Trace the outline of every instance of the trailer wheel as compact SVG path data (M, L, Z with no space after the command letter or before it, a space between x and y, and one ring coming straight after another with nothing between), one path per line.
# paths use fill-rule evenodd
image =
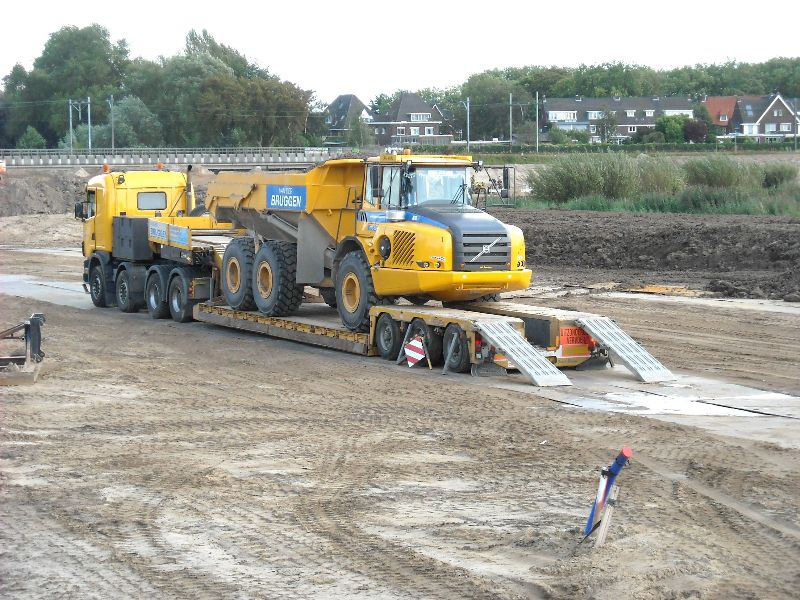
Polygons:
M440 365L442 362L442 336L438 334L421 318L414 318L408 326L412 329L407 339L411 339L420 334L424 340L428 355L432 365Z
M447 326L444 333L442 342L443 346L443 360L447 362L447 368L451 371L461 373L468 371L470 368L470 356L467 336L462 328L454 322ZM447 354L455 341L455 345L448 359Z
M279 241L264 242L255 257L252 273L252 287L254 301L259 311L269 316L286 316L296 311L302 302L303 296L303 286L299 286L296 282L296 271L297 255L296 244Z
M145 285L145 299L148 312L153 319L162 319L170 316L169 306L162 288L161 278L158 272L155 271L150 273Z
M325 303L329 306L333 308L337 308L336 294L336 290L333 288L319 288L320 295Z
M105 279L102 266L97 264L91 268L90 273L89 282L90 296L93 303L96 307L105 308L107 305L105 291Z
M136 298L136 293L131 290L130 275L127 270L122 270L117 276L115 289L116 293L116 299L117 305L120 311L128 313L138 312L142 306L142 301Z
M190 299L189 294L189 283L187 274L179 271L170 281L168 296L168 304L170 314L173 320L179 323L185 323L193 320L193 307L195 302Z
M336 299L338 312L344 325L349 329L355 331L369 331L369 312L371 307L378 304L380 300L375 291L369 265L361 252L356 250L347 253L339 265L336 274Z
M237 310L254 310L256 306L253 296L253 288L250 284L252 277L254 258L254 240L249 237L240 237L231 241L228 245L223 256L221 275L223 296L230 307Z
M381 357L387 360L395 360L400 352L400 347L402 343L402 338L399 325L388 313L382 313L377 320L375 334L375 343Z

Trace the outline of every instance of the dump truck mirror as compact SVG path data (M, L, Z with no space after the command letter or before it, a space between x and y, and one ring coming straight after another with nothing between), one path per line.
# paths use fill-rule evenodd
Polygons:
M84 202L80 201L75 203L74 210L74 215L75 219L80 219L85 220Z

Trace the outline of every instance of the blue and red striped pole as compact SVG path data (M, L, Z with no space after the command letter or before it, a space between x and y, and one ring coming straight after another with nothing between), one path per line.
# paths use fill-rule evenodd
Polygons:
M597 494L592 506L587 523L584 530L584 539L587 537L600 525L606 502L610 491L618 475L631 459L633 452L631 448L623 447L619 454L611 465L601 470L601 475Z

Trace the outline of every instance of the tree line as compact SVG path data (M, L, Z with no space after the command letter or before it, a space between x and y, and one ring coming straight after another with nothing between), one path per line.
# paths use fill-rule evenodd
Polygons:
M87 106L79 102L91 97L93 147L111 147L113 109L114 144L118 147L267 146L320 145L325 133L323 107L312 93L276 76L234 49L217 42L207 31L189 31L183 53L153 61L131 57L125 40L112 41L108 30L97 24L82 28L67 25L51 35L29 72L18 63L4 79L0 98L0 147L86 147L88 143ZM536 115L535 94L544 97L662 96L683 95L698 100L705 95L762 95L777 91L788 97L800 97L800 58L775 58L762 63L701 64L661 71L644 66L616 63L574 67L534 66L490 70L472 75L462 84L446 88L429 88L418 91L423 98L443 110L451 133L466 132L466 98L470 99L471 138L507 137L509 125L509 99L511 95L514 133L532 132ZM373 110L383 115L401 90L376 95L369 103ZM69 133L68 99L78 101L73 108L73 137Z

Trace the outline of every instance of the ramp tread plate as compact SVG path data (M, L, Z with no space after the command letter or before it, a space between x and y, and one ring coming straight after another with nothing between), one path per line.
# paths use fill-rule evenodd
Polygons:
M476 323L476 328L493 344L511 360L523 374L527 376L535 385L542 386L572 385L569 379L531 345L510 323L498 321L480 321Z
M651 383L676 380L676 378L666 367L637 342L622 330L614 321L607 317L596 316L577 319L577 323L591 335L609 348L625 366L632 370L641 381Z

